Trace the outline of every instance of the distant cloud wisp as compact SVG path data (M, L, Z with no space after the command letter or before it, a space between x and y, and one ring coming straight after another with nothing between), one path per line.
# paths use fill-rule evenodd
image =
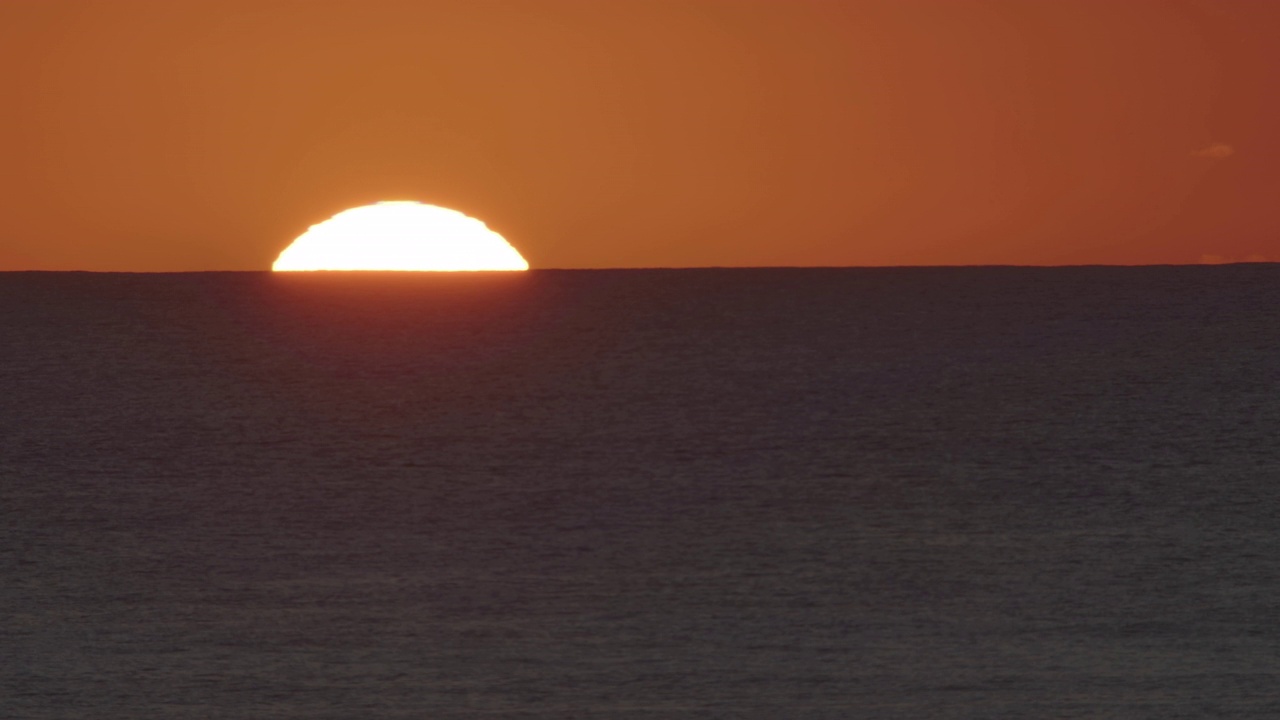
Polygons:
M1227 143L1215 142L1204 148L1192 153L1193 156L1215 159L1220 159L1235 155L1235 148Z
M1243 257L1226 256L1215 254L1203 254L1200 258L1200 264L1214 265L1244 263L1260 263L1271 262L1267 256L1259 254L1250 254Z

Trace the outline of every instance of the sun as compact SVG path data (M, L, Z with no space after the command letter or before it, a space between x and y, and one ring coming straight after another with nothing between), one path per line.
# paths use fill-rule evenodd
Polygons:
M321 223L312 226L282 252L272 266L273 271L524 271L529 265L516 249L481 221L451 209L410 201L388 201L346 210Z

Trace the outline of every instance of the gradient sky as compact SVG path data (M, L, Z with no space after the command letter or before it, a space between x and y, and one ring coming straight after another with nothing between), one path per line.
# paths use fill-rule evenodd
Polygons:
M1273 0L456 0L111 0L3 0L0 4L0 269L179 270L263 270L306 227L349 207L384 199L412 199L445 205L481 218L515 244L535 267L1155 263L1280 258L1280 3Z

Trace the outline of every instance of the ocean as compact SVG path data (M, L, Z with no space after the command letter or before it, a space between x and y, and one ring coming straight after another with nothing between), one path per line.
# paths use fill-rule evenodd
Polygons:
M617 270L445 275L0 273L0 718L281 718L835 718L940 719L1280 717L1280 265L1157 267Z

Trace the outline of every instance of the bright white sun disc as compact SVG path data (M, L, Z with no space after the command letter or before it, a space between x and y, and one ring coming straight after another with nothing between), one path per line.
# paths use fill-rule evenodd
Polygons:
M529 265L515 248L481 221L451 209L410 201L395 201L378 203L346 210L321 223L312 226L281 253L273 265L273 271L357 270L372 271L524 271Z

